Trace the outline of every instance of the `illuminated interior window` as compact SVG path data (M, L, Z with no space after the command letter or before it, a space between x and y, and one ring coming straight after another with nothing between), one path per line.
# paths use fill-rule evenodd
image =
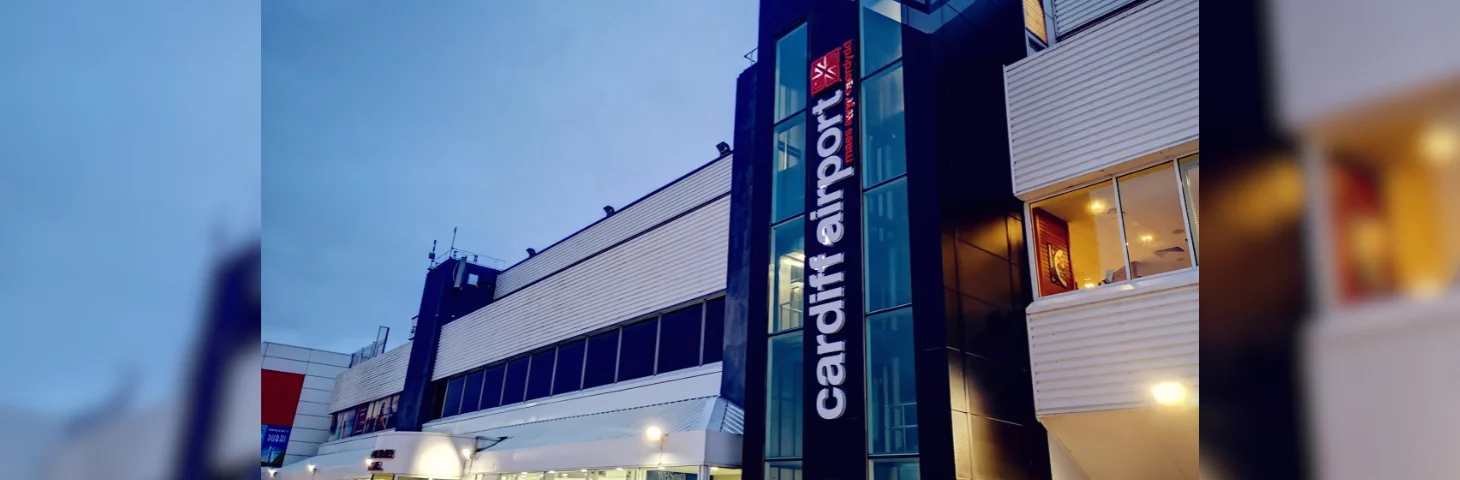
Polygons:
M1048 40L1045 27L1044 12L1041 0L1024 0L1024 7L1025 27L1042 41L1048 43Z

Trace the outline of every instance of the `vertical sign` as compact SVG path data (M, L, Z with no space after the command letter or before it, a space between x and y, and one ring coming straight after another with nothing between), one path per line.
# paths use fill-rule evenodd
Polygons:
M807 178L805 289L806 335L804 342L806 359L804 467L808 479L860 479L866 476L865 353L862 290L861 188L856 153L855 44L848 38L832 48L818 52L810 64L810 89L807 145L815 152Z

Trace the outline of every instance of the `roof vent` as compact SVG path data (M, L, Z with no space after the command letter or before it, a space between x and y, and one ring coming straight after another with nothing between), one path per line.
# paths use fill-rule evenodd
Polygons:
M606 215L606 216L610 216L614 214L616 212L615 211L614 207L610 206L604 206L603 209Z
M530 257L534 256L538 253L535 249L531 248L527 248L526 250L529 256Z
M728 143L721 141L716 146L720 155L725 155L730 153L731 151L730 145Z

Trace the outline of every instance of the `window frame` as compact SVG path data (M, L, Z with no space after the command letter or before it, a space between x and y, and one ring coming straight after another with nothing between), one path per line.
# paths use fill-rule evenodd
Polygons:
M1024 228L1026 255L1034 300L1090 290L1101 290L1111 286L1126 285L1136 281L1173 275L1199 269L1200 263L1194 244L1194 228L1188 215L1188 199L1180 164L1182 160L1200 155L1200 150L1193 150L1167 159L1124 169L1115 174L1105 175L1023 202ZM1105 182L1111 182L1121 239L1121 250L1127 274L1126 279L1086 289L1080 289L1052 294L1044 294L1038 284L1038 253L1032 223L1032 205ZM1120 177L1127 176L1163 166L1170 169L1176 185L1182 217L1187 232L1185 236L1188 249L1191 254L1191 266L1142 277L1133 275L1130 262L1129 243L1126 237L1124 207L1120 191Z

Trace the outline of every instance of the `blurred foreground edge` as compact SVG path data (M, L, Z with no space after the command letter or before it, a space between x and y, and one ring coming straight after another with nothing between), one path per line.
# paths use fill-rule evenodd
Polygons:
M186 377L184 407L179 413L181 430L174 447L179 454L169 478L179 480L206 478L224 479L257 478L261 476L247 452L227 452L239 440L227 437L239 433L227 427L239 422L226 421L242 413L257 414L258 395L248 397L231 389L240 379L229 377L240 372L239 363L256 356L260 338L261 302L260 287L261 251L256 241L224 257L214 269L197 345L191 353L193 363Z
M1297 347L1301 323L1308 311L1301 170L1277 124L1271 88L1272 59L1264 4L1256 1L1206 2L1203 9L1208 48L1203 53L1202 126L1210 172L1203 182L1208 194L1204 219L1211 234L1203 245L1201 355L1203 390L1203 413L1200 430L1202 479L1310 479L1311 470L1305 447Z

